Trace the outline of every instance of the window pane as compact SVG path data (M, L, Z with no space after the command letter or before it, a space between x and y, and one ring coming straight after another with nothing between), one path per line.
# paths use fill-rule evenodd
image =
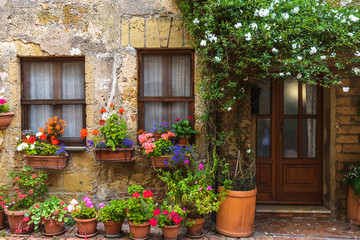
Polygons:
M298 113L298 82L296 78L289 78L285 80L284 85L284 114L287 115L297 115Z
M82 62L66 62L62 64L62 99L84 99L84 74L84 63Z
M303 119L302 132L302 152L303 158L316 158L316 150L317 134L316 119Z
M317 87L314 85L303 84L302 87L302 107L303 105L302 114L305 115L315 115L317 112Z
M190 96L191 92L190 88L191 82L191 72L190 63L191 61L190 56L186 55L177 55L172 57L172 96Z
M260 119L261 118L257 119L257 126L256 124L257 132L257 147L256 149L257 153L257 157L270 157L270 151L271 143L270 130L271 122L270 118L264 118Z
M162 56L144 56L143 61L144 70L143 82L143 86L144 96L162 96Z
M263 115L267 115L271 114L271 85L271 81L269 80L265 80L261 82L260 82L256 88L252 88L251 93L251 113L254 114Z
M175 119L179 118L180 116L181 120L188 119L187 117L189 112L189 104L186 102L173 102L172 105L171 112L172 112L170 121L171 125L171 127L175 120Z
M31 63L30 66L30 98L33 99L52 99L53 97L53 64L51 63Z
M39 127L45 127L45 123L51 118L54 117L53 114L53 107L50 105L31 105L30 108L30 123L29 125L31 130L35 131L33 132L38 132Z
M284 119L283 125L284 129L283 136L283 152L284 158L297 158L298 156L298 119Z
M144 121L145 124L144 129L145 127L144 131L148 132L152 132L153 130L153 123L161 121L163 118L163 106L162 108L163 103L159 102L145 102L144 105L145 110Z
M79 137L80 130L83 128L83 106L81 105L63 105L62 108L62 118L66 123L65 131L64 132L63 137Z

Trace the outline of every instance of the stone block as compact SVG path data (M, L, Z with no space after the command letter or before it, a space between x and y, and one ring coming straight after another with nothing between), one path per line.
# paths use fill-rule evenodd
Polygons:
M124 19L122 19L121 22L121 46L123 47L127 47L129 44L129 26L128 22Z
M336 112L341 115L357 115L357 108L354 106L344 106L342 107L336 107Z
M11 88L11 104L15 106L21 106L21 89L19 85L12 85Z
M352 121L352 117L350 116L340 116L339 118L339 122L341 125L345 125L354 124L354 121Z
M341 152L342 150L342 145L341 144L337 144L336 147L336 152Z
M20 84L21 76L20 69L20 65L19 63L11 62L9 64L9 77L10 83L13 83Z
M360 153L360 145L358 144L345 144L342 146L343 150L344 153ZM359 158L360 158L360 154L359 154Z
M38 44L30 43L23 43L22 41L18 40L14 42L16 43L15 44L17 49L17 52L18 56L35 56L40 57L38 56L43 56L43 52L42 52L40 47Z
M337 137L336 140L337 143L359 143L359 139L357 135L341 135Z
M96 164L96 162L92 153L93 152L73 152L75 153L71 153L71 161L73 165L74 169L76 169L82 171L93 171Z
M356 125L344 125L346 126L342 126L338 129L338 133L340 134L342 133L349 134L360 134L360 126Z
M93 81L93 74L94 66L92 62L90 61L88 57L85 57L85 83L92 83Z
M87 106L89 104L93 104L93 97L94 95L93 84L89 83L86 83L85 88L85 95L86 97L85 98Z
M154 18L150 19L146 22L146 47L149 48L160 48L160 38L159 34L158 21Z
M342 105L347 105L347 106L351 105L351 97L340 97L336 99L336 104L337 106Z
M337 161L342 162L358 162L360 158L360 154L350 153L337 153L336 158Z
M64 174L64 187L66 191L71 192L89 192L93 190L93 186L91 180L91 179L88 173L77 172L77 173Z
M86 121L87 127L95 125L94 124L94 106L92 105L87 105L86 108Z
M182 21L178 20L173 20L170 32L169 47L172 48L179 48L183 47L183 34Z
M132 47L139 48L143 48L145 45L145 25L144 18L133 18L131 19L130 20L130 44Z
M167 17L160 17L159 19L158 17L158 22L160 37L160 46L163 47L168 47L169 43L169 39L171 23L171 18Z

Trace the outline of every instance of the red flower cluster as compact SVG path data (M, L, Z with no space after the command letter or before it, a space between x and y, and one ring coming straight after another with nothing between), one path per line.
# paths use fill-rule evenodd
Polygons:
M136 197L136 198L140 197L140 194L137 192L136 192L132 194L132 197Z
M160 209L155 209L157 210L153 210L154 217L155 216L161 215L160 214Z
M153 218L149 220L149 224L154 227L155 226L157 225L157 219L155 218Z
M153 193L149 190L147 190L143 192L143 197L145 198L149 197L153 197Z
M27 141L28 143L33 144L34 144L35 140L36 142L36 137L32 136L30 136Z
M88 137L88 130L86 129L81 129L80 134L81 132L81 138L84 139L87 135Z
M105 121L106 120L103 119L99 120L99 124L102 125L106 124L105 123Z

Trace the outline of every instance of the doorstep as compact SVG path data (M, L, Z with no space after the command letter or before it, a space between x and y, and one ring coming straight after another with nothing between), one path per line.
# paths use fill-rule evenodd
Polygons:
M256 218L274 217L287 218L327 218L331 217L331 211L324 206L304 205L256 205Z

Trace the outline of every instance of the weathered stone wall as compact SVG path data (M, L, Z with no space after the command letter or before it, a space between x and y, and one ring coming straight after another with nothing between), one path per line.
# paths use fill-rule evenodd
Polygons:
M8 101L12 111L16 114L9 128L0 135L0 145L4 146L0 154L0 184L10 184L6 177L8 172L23 166L22 154L16 151L16 137L21 136L21 84L20 57L85 56L86 127L91 130L96 128L100 108L114 104L125 109L125 116L132 139L136 141L137 125L137 48L186 48L185 32L181 27L178 9L173 0L120 0L116 1L106 0L39 0L2 0L0 6L0 98L4 97ZM123 195L130 184L141 184L147 188L164 194L163 188L148 160L138 157L135 163L123 164L97 163L90 150L83 151L72 151L66 168L62 170L46 170L49 176L48 183L51 193L66 200L82 195L92 194L97 202L111 200Z

